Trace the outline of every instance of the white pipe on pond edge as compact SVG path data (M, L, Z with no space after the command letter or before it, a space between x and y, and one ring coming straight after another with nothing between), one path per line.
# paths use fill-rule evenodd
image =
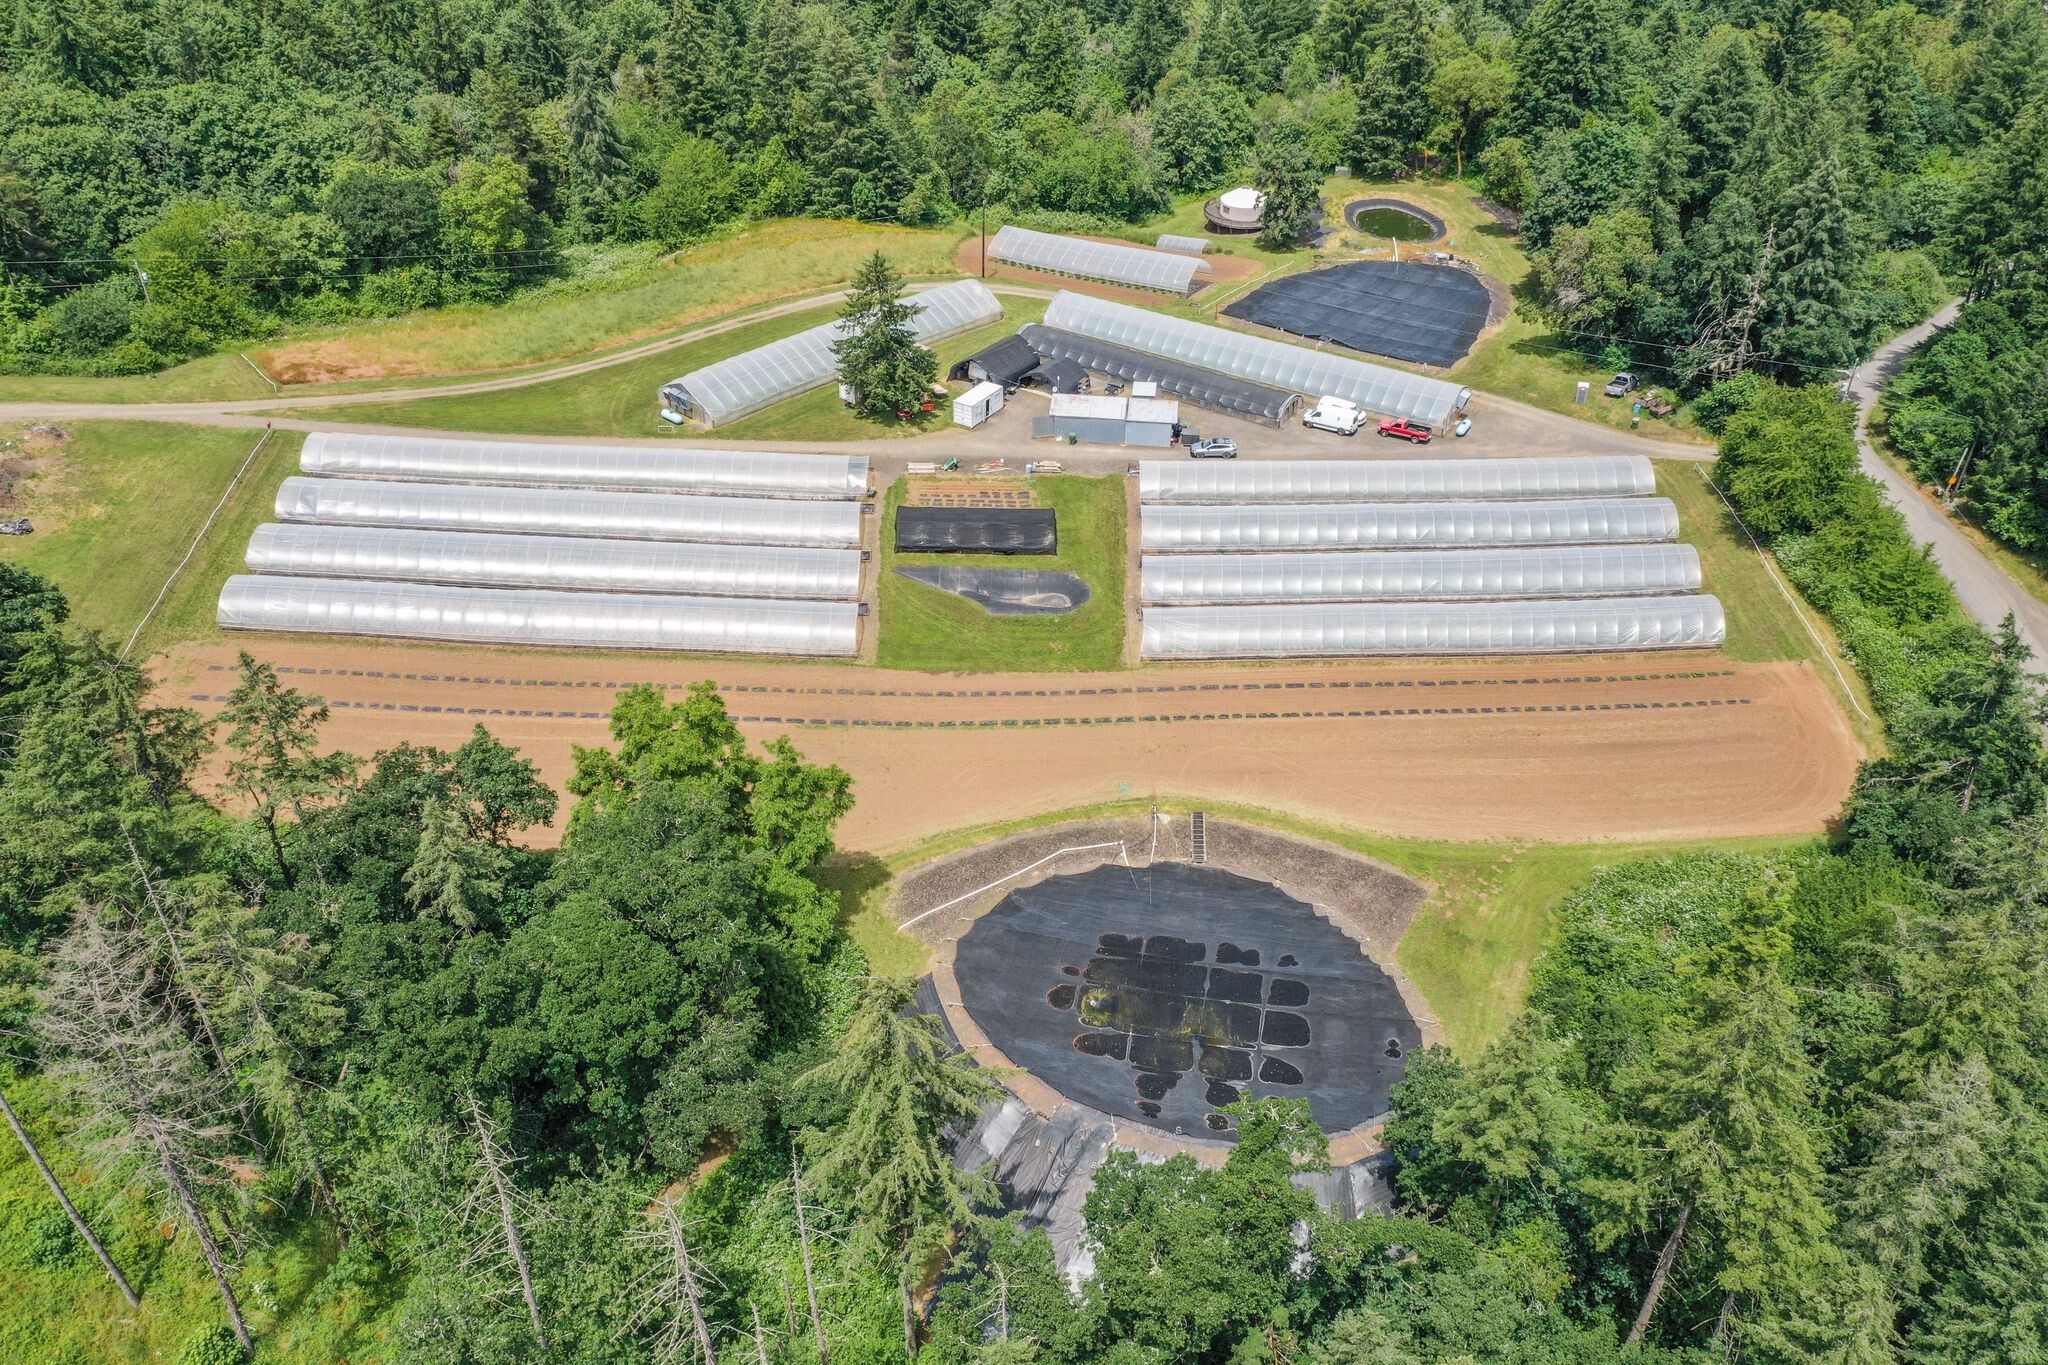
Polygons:
M1115 847L1121 851L1125 865L1129 867L1129 858L1123 840L1063 848L1007 875L919 914L899 925L898 929L905 929L943 910L972 899L1053 860L1071 853Z

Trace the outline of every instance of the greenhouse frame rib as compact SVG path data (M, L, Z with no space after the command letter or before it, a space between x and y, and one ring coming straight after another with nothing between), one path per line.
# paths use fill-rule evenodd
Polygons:
M301 451L301 471L309 475L374 479L796 498L859 499L868 491L869 462L866 456L832 456L775 452L477 440L350 433L315 432L308 436Z
M750 598L851 599L859 597L863 562L859 550L778 547L747 544L702 544L374 527L267 523L255 529L245 557L251 573L457 585Z
M861 542L862 503L799 501L734 497L351 480L292 476L282 482L274 505L278 520L289 522L713 543L857 548Z
M1148 659L1301 657L1394 654L1509 654L1623 651L1719 647L1725 637L1725 619L1718 599L1702 596L1585 601L1341 604L1254 606L1151 607L1143 610L1141 656Z
M1044 325L1313 397L1334 396L1373 412L1416 420L1432 426L1442 426L1469 398L1469 391L1455 384L1357 360L1068 291L1060 291L1047 309Z
M733 599L463 587L325 579L235 575L222 587L217 622L225 629L341 634L493 644L844 657L858 652L859 608L854 603Z

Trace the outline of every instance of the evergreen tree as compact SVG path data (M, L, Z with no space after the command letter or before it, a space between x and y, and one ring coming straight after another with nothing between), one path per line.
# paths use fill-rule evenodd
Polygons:
M902 280L879 250L862 265L841 315L842 337L832 345L842 382L854 391L854 409L867 418L882 419L903 412L916 412L926 399L936 378L936 358L918 343L909 323L913 310L903 299Z
M476 929L482 912L504 897L507 856L498 846L472 837L464 826L460 813L451 805L437 800L429 802L422 812L419 842L404 876L410 902L422 914L438 917L463 930Z
M1568 1047L1549 1036L1547 1020L1532 1008L1521 1014L1475 1063L1461 1073L1454 1088L1433 1114L1434 1140L1448 1155L1478 1168L1491 1188L1496 1213L1506 1186L1554 1178L1560 1155L1583 1138L1587 1115L1562 1078Z
M667 21L657 43L653 80L659 106L684 132L706 137L717 127L728 106L736 54L726 46L727 33L708 19L694 0L674 0Z
M800 127L797 103L800 75L809 56L800 40L797 12L790 0L767 0L753 12L747 43L745 70L752 79L752 106L747 119L749 136L760 143L779 135L793 152L801 156L805 146L802 136L817 130Z
M1299 244L1315 224L1321 211L1322 172L1311 160L1305 128L1290 111L1277 118L1255 153L1254 185L1265 197L1260 243L1274 249L1290 249Z
M1502 118L1505 133L1533 139L1547 131L1574 127L1588 114L1614 114L1623 105L1622 66L1617 38L1620 26L1601 0L1538 0L1516 48L1517 77Z
M515 0L502 50L502 64L530 104L538 104L561 95L568 70L571 41L568 26L555 0Z
M1213 0L1204 19L1197 41L1194 73L1205 81L1226 82L1246 92L1257 88L1256 44L1238 0Z
M1860 263L1848 206L1842 192L1840 163L1830 152L1789 193L1782 207L1771 281L1764 295L1763 344L1772 362L1793 382L1821 382L1829 370L1852 361L1858 345L1849 311L1849 290Z
M1723 29L1710 38L1697 75L1665 126L1683 138L1684 160L1679 168L1677 207L1685 223L1716 200L1742 169L1765 118L1769 97L1762 66L1748 33Z
M1019 76L1031 95L1034 108L1071 112L1078 92L1080 79L1080 41L1074 17L1065 7L1056 4L1045 7L1028 35Z
M226 770L230 789L249 802L265 832L279 876L288 889L295 883L295 869L285 850L280 823L287 812L303 831L310 809L343 791L356 773L357 759L343 752L319 753L319 730L329 718L329 708L317 698L283 686L273 665L256 660L246 649L238 655L239 678L215 724L229 727L225 743L232 756Z
M1134 0L1118 40L1119 75L1131 103L1140 106L1148 104L1170 67L1177 49L1187 35L1186 7L1174 0Z
M1358 81L1358 117L1353 140L1353 169L1358 175L1389 179L1401 173L1432 124L1430 89L1434 74L1434 47L1420 37L1428 31L1430 16L1427 0L1390 0L1388 12L1372 33L1373 52Z
M910 187L893 125L878 104L876 77L856 43L834 22L825 25L825 45L813 54L814 61L807 71L798 115L802 125L810 130L806 153L811 185L811 210L819 215L879 219L893 217L899 202Z
M568 100L564 120L575 177L574 184L578 208L592 219L603 219L607 208L619 200L630 172L629 154L614 125L602 85L588 63L579 59L570 70Z

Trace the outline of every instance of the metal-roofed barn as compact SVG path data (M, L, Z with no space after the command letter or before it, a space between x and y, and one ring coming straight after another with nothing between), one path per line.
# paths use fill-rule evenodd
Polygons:
M1070 291L1060 291L1049 306L1044 322L1047 326L1312 397L1335 396L1374 412L1440 426L1466 402L1470 393L1459 385L1262 337L1252 336Z
M791 498L858 499L868 491L868 457L732 450L698 450L672 446L637 447L566 443L535 443L347 433L314 432L305 439L300 468L307 474L373 479L588 488Z
M854 548L860 545L862 507L857 503L558 489L539 489L294 477L282 481L274 509L281 521L649 540Z
M1215 462L1147 460L1140 463L1140 499L1147 504L1203 504L1490 499L1496 500L1625 497L1654 494L1656 476L1648 460L1637 455L1482 459Z
M463 587L327 579L236 575L226 580L216 618L223 628L366 635L475 643L802 655L847 656L857 652L859 607L854 603L756 600Z
M1490 654L1698 648L1719 647L1726 634L1721 603L1712 595L1572 601L1153 607L1143 610L1141 655L1146 658L1235 658L1396 654Z
M1697 592L1702 582L1699 554L1689 543L1645 545L1589 546L1496 550L1442 550L1144 556L1141 567L1140 596L1144 603L1162 605L1245 605L1261 603L1397 600L1425 601L1642 596Z
M991 257L1013 265L1053 273L1186 295L1191 291L1200 262L1184 253L1170 252L1046 233L1007 224L998 231L988 246Z
M665 385L660 394L663 403L686 415L699 416L715 427L832 380L839 370L831 347L843 334L843 324L835 320L693 371ZM907 295L905 302L915 309L909 324L920 341L927 342L964 332L1001 318L1001 304L980 281L968 278Z
M1141 546L1146 553L1502 547L1568 544L1653 543L1677 539L1677 508L1666 498L1520 502L1465 502L1196 506L1146 505L1141 516Z
M245 556L250 571L263 574L480 586L729 597L851 600L860 595L862 560L859 550L786 547L745 544L702 544L358 526L271 524L256 528Z

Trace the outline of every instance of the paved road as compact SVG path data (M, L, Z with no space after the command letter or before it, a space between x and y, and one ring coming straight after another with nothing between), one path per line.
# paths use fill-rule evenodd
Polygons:
M1868 419L1886 383L1897 373L1910 353L1955 319L1961 305L1952 301L1926 322L1888 343L1852 374L1851 391L1858 405L1857 433L1862 471L1884 485L1918 543L1931 544L1934 559L1953 584L1966 611L1992 630L2010 613L2039 666L2048 660L2048 605L2033 596L1976 546L1939 504L1877 454L1868 437Z

